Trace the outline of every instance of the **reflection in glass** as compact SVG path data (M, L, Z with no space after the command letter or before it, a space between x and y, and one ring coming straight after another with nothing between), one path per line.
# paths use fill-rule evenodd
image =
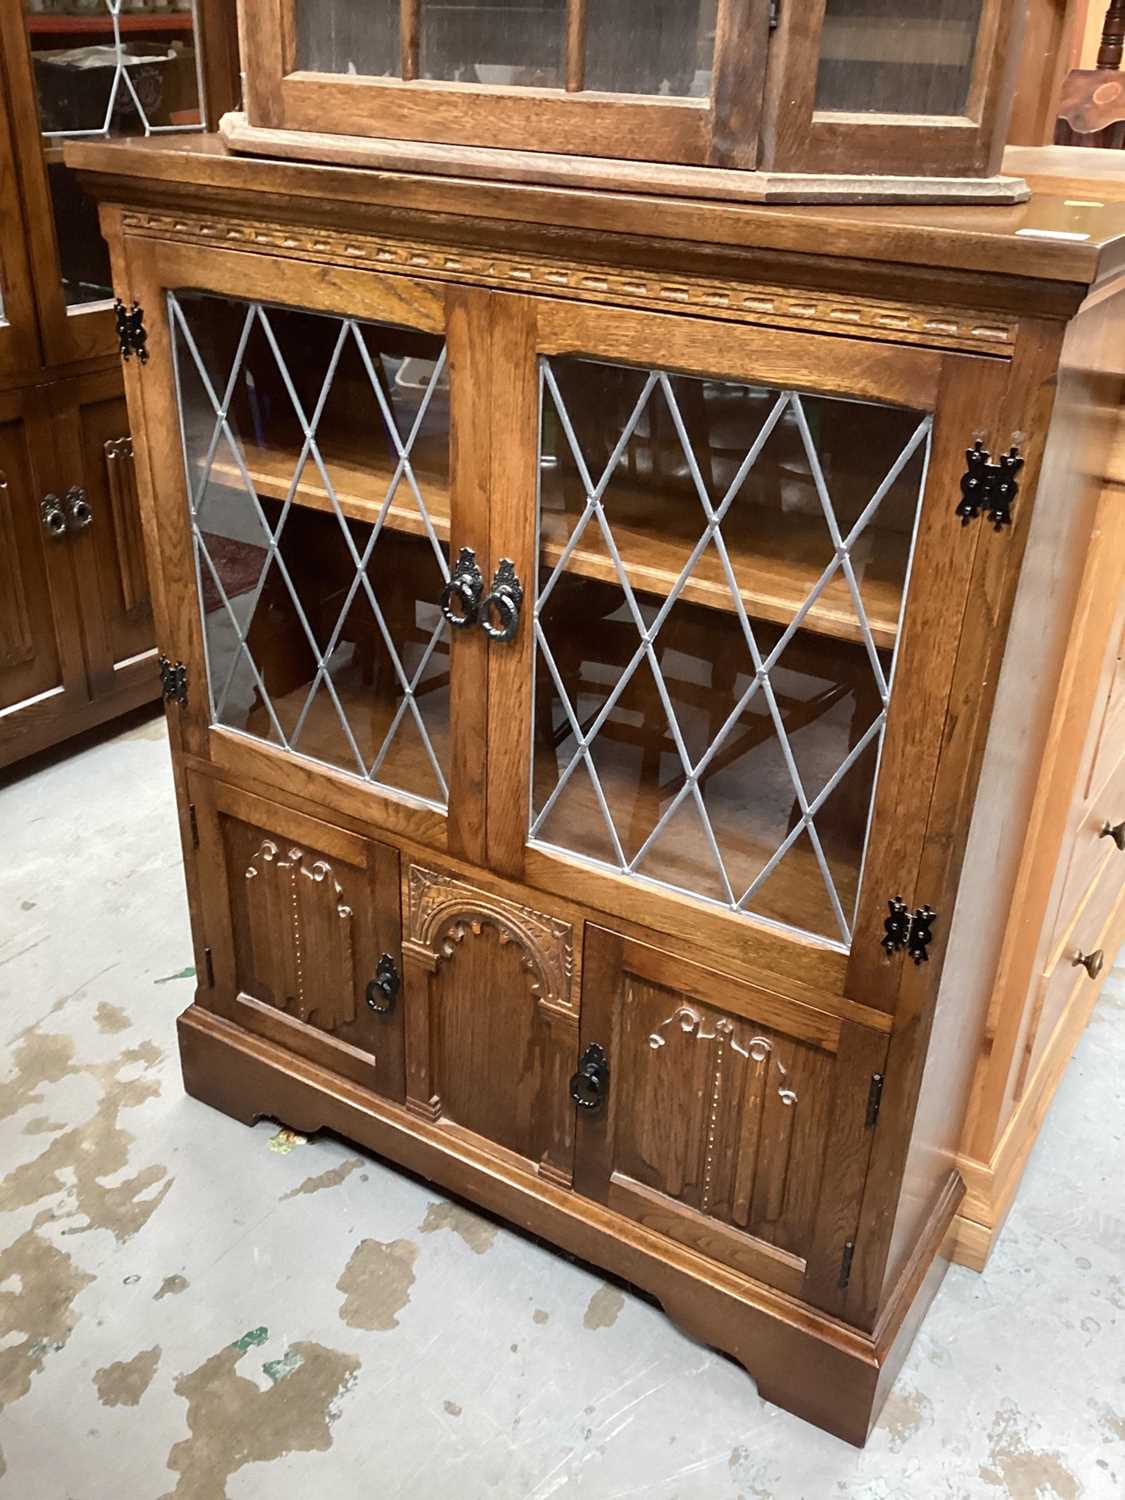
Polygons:
M365 0L361 5L352 0L296 0L296 64L298 69L333 74L356 74L374 77L401 76L400 0Z
M815 106L818 110L871 113L960 116L966 111L982 9L982 0L827 0L822 36Z
M449 757L449 632L438 605L448 575L449 445L448 388L442 339L404 329L185 292L168 294L207 653L213 721L445 808Z
M592 0L587 9L586 89L631 94L706 97L710 94L718 0L613 0L612 4Z
M424 78L499 86L561 87L565 74L566 0L456 0L420 0L420 76Z
M202 121L193 0L178 0L161 5L135 0L76 0L65 5L46 4L44 0L24 0L65 295L68 306L108 299L111 295L109 263L93 200L79 188L75 174L63 164L63 141L72 137L112 137L201 129Z
M544 363L540 483L540 557L531 821L533 842L844 944L849 942L932 424L919 412L561 357Z

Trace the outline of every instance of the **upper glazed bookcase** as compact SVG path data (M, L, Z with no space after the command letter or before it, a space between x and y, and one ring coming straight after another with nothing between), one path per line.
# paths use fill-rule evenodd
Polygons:
M1024 7L1016 0L238 0L243 38L246 113L225 119L223 133L236 150L520 180L622 187L753 201L1014 201L1027 195L1022 182L997 176L1008 117Z

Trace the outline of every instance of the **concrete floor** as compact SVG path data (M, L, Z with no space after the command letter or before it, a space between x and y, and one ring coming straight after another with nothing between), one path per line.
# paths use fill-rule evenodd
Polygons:
M682 1337L654 1308L330 1138L295 1144L266 1123L250 1131L182 1095L173 1020L192 995L191 953L163 720L147 720L0 785L0 1037L0 1494L24 1500L285 1500L289 1497L538 1500L557 1495L658 1500L884 1500L979 1497L983 1500L1120 1500L1125 1491L1125 970L1118 969L1065 1081L1003 1239L984 1277L953 1269L863 1454L762 1403L739 1368Z

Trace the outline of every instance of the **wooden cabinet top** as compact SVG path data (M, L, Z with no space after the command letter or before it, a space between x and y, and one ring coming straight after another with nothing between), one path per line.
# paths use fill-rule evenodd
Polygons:
M542 227L554 235L604 237L603 254L612 257L609 236L642 237L652 249L670 241L734 251L762 251L856 261L897 269L900 297L910 297L909 268L968 272L1001 278L1089 286L1125 268L1125 201L1089 194L1094 181L1040 178L1031 200L1016 206L960 207L918 206L855 207L738 205L661 197L271 161L234 155L213 135L199 137L69 143L66 160L75 168L96 176L98 195L129 204L222 205L223 212L324 224L340 231L371 224L371 210L378 210L380 227L393 233L389 211L454 219L464 239L498 222ZM1022 151L1021 166L1031 172L1037 152Z

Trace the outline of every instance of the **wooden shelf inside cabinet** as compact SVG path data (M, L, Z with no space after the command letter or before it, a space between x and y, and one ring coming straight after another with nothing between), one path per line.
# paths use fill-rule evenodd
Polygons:
M30 35L38 37L113 34L113 25L110 16L105 12L74 14L40 14L27 17L27 29ZM140 14L123 14L117 19L121 34L151 33L158 32L191 33L193 29L193 17L190 11Z
M722 529L747 613L755 619L788 626L833 556L823 515L769 511L748 505L728 516ZM632 586L640 592L663 598L670 592L705 526L701 509L642 487L614 484L611 523ZM880 650L894 647L902 605L903 547L908 539L872 525L853 554L873 641ZM339 448L323 453L343 515L352 520L374 524L395 469L390 460ZM839 569L803 619L803 628L814 634L857 643L863 640L846 578ZM300 457L297 449L265 448L242 443L248 475L260 498L285 501ZM710 547L696 564L679 595L684 601L732 614L736 608L718 554ZM613 585L618 575L598 526L589 524L568 560L567 572ZM450 540L448 478L436 465L429 469L415 450L414 471L437 537ZM407 483L402 481L383 524L392 530L423 536L425 527ZM544 513L540 553L543 565L553 567L564 551L575 517ZM310 460L293 496L294 503L327 513L333 505L318 471ZM216 462L210 470L214 481L241 488L242 478L233 462Z

